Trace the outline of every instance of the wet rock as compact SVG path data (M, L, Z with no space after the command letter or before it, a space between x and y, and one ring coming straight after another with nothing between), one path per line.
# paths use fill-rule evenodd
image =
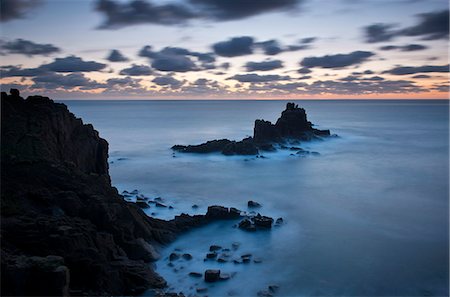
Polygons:
M221 263L225 263L229 261L224 257L222 256L218 258L217 261L217 262Z
M150 208L150 206L146 203L148 202L142 201L136 201L135 204L141 208L148 209L146 208Z
M247 202L247 206L250 208L257 208L261 207L261 204L257 202L251 200Z
M157 207L163 208L167 208L167 205L164 204L159 202L156 202L155 205Z
M196 292L199 293L203 293L208 291L208 289L204 287L199 287L201 288L196 288Z
M169 261L175 261L179 259L180 257L180 255L176 253L171 253L169 256Z
M220 246L216 245L212 245L209 247L209 251L213 252L216 251L220 250L223 248Z
M231 275L227 273L221 273L220 276L220 280L227 280L231 278Z
M173 209L173 206L170 206L167 208L172 209Z
M205 282L215 282L219 280L220 280L220 270L211 269L207 269L204 274L204 278Z
M191 254L186 253L182 255L182 258L185 260L191 260L193 258Z
M274 293L275 293L279 290L279 286L277 285L269 285L268 288L269 292Z
M284 223L284 222L283 218L279 217L281 218L277 218L275 222L275 224L280 225Z
M240 222L239 222L238 226L241 230L242 229L246 230L252 226L252 222L248 219L245 219Z
M192 209L197 209L200 207L198 205L194 204L193 206L192 204Z
M273 223L273 219L269 217L265 216L262 216L258 214L258 215L252 218L253 222L254 222L255 226L263 228L271 228Z
M253 262L258 264L261 263L262 263L262 259L260 258L255 258L254 257Z
M215 220L222 219L226 220L231 219L236 219L240 217L240 211L234 208L231 209L231 210L225 207L216 205L214 206L209 206L206 214L206 218Z
M244 261L240 258L236 259L235 260L234 258L233 263L238 264L242 264L243 262Z
M211 253L207 253L206 256L207 259L213 259L217 257L217 253L213 252Z
M202 277L202 274L198 272L191 272L190 271L189 276L193 277L198 278Z

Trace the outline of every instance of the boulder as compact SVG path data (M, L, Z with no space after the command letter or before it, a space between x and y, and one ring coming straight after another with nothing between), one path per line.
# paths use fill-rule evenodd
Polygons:
M257 202L250 200L249 202L248 200L247 206L250 208L256 208L261 207L261 204Z
M216 251L220 250L223 248L220 246L216 245L212 245L209 247L209 251L213 252Z
M262 216L258 214L258 215L252 218L253 222L254 222L255 226L263 228L271 228L273 223L273 219L269 217L265 216Z
M211 269L207 269L204 274L204 278L205 282L215 282L220 280L220 270Z

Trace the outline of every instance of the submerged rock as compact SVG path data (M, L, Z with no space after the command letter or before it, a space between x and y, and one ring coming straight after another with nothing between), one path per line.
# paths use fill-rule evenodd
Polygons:
M248 200L247 206L250 208L256 208L261 207L261 204L257 202L250 200L249 202Z

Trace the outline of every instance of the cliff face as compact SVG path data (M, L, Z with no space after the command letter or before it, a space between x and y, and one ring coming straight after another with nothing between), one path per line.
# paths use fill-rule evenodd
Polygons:
M153 246L172 240L178 230L175 223L149 218L134 204L125 202L116 189L111 186L107 163L108 145L90 125L86 125L69 112L64 104L58 104L46 97L34 96L22 99L17 91L12 90L11 95L2 92L1 99L1 162L1 239L1 295L28 295L41 296L73 294L106 295L136 294L150 287L162 287L166 283L146 263L159 257Z

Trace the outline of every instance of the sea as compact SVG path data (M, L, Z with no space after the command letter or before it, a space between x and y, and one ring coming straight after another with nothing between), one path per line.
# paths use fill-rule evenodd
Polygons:
M322 140L300 143L301 148L319 154L299 155L287 150L261 153L265 158L213 154L201 155L173 152L170 148L176 144L198 144L209 140L225 138L239 140L253 134L254 119L276 121L287 102L279 100L222 100L212 101L192 100L116 101L73 100L63 101L76 116L93 125L109 143L109 166L112 183L120 192L138 190L139 194L152 198L160 197L167 208L152 206L144 210L149 216L169 220L182 213L204 214L209 205L222 205L247 211L247 201L252 200L263 205L255 211L274 218L282 217L284 223L269 230L249 232L236 228L237 221L221 221L189 231L170 244L159 248L161 259L151 264L168 282L167 292L182 292L187 296L327 296L448 296L449 288L449 102L444 100L301 100L294 101L306 110L309 120L319 129L329 129L338 136ZM208 269L219 269L231 278L215 283L205 283L203 279L190 276L190 272L204 273ZM218 245L225 249L229 261L224 263L204 259L211 245ZM192 254L192 260L181 258L171 263L167 258L172 252ZM241 265L232 262L245 254L252 254L252 261ZM144 296L151 296L155 293L150 290Z

